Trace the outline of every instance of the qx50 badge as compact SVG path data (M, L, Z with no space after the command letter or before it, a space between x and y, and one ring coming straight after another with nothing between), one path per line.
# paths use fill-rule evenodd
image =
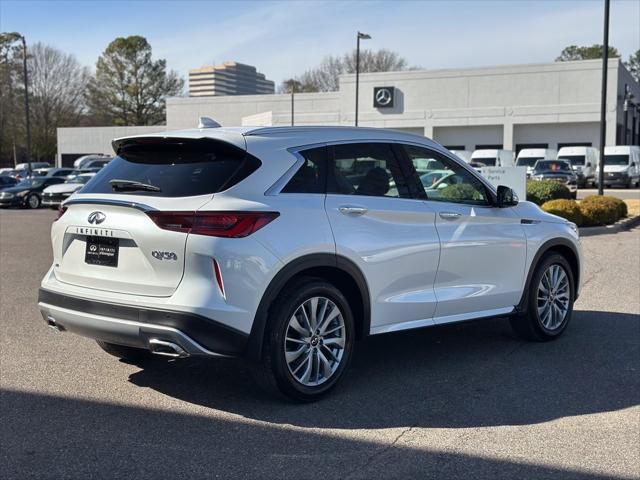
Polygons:
M159 260L172 260L177 261L177 257L176 253L172 252L164 251L152 251L151 253L153 257Z
M91 224L97 225L102 223L106 219L106 215L103 213L99 211L95 211L91 213L90 213L88 217L88 222Z

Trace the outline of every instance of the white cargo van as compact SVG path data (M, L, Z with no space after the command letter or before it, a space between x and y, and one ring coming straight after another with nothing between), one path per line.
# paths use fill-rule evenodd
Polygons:
M533 167L538 160L550 159L551 160L556 159L557 152L555 149L535 148L524 148L518 153L516 161L516 166L523 166L527 167L527 176L530 176L533 171Z
M593 147L576 146L572 147L564 147L560 148L557 155L557 159L569 161L578 176L578 187L591 186L595 184L596 169L599 161L599 150Z
M628 188L635 186L640 186L640 146L606 146L604 154L604 187L619 185ZM598 184L598 176L596 172L596 181Z
M512 150L492 149L482 149L478 150L475 150L471 156L471 161L488 166L510 167L514 166L514 156Z
M469 163L471 159L472 153L470 150L450 150L451 152L452 153L463 160L467 163Z

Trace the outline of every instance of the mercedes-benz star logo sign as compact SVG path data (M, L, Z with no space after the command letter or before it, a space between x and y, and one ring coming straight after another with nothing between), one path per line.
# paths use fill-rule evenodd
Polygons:
M376 93L376 100L379 105L383 105L383 106L387 105L391 102L392 98L391 92L387 89L382 88L384 89L379 89Z
M100 224L106 219L106 215L103 213L99 211L93 211L88 217L88 222L91 224L96 224L94 225Z

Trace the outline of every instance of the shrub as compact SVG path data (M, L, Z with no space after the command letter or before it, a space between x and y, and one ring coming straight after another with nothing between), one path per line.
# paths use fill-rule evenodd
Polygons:
M481 201L482 199L478 190L469 184L453 184L455 185L450 185L440 190L440 197L447 200L454 201L461 201L476 200Z
M604 196L592 195L587 197L581 201L581 205L592 204L606 205L611 208L615 208L618 215L618 219L625 218L628 213L627 208L627 204L623 201L617 198L609 196Z
M583 217L583 226L590 226L607 225L615 223L620 218L619 215L618 207L611 203L599 202L581 202L580 207Z
M527 181L527 200L540 205L552 200L561 199L571 199L572 197L571 193L565 185L559 182L551 180L543 180L539 181L533 180Z
M542 209L546 212L557 215L570 221L579 226L583 225L583 216L579 205L575 200L559 199L546 202L542 205Z

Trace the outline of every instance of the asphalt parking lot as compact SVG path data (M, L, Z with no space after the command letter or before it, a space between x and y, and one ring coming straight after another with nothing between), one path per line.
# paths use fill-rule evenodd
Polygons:
M504 320L492 320L370 338L358 345L353 367L345 383L330 397L311 405L293 405L265 396L253 383L248 366L237 360L197 361L153 361L141 366L129 365L105 354L89 339L53 332L44 325L36 306L38 283L50 264L49 227L54 211L0 211L0 290L1 366L0 477L5 478L320 478L506 478L553 478L562 479L639 478L640 468L640 230L583 239L586 264L584 288L571 325L562 339L546 344L526 343L515 338Z

